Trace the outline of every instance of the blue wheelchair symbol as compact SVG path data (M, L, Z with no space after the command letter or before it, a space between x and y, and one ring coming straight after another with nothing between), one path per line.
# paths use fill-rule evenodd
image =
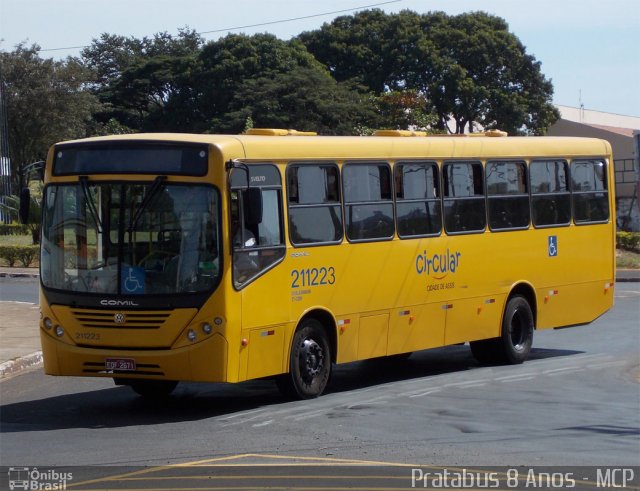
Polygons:
M548 239L548 256L553 257L557 256L558 252L557 245L557 236L549 236Z
M122 274L122 292L128 294L140 294L144 293L145 277L145 272L144 268L138 267L124 267Z

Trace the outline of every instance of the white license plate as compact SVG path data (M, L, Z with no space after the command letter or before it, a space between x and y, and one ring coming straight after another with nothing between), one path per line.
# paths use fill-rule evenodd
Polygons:
M130 371L136 371L136 363L134 359L126 358L106 358L105 361L105 370Z

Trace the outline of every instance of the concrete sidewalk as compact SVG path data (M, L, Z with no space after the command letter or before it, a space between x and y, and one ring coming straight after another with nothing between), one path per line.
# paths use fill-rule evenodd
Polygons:
M5 301L0 295L0 379L28 368L42 365L42 357L39 333L40 314L38 305L26 302ZM33 278L34 289L39 287L35 279L39 277L39 268L0 267L0 278Z
M39 323L40 319L39 306L31 303L0 301L0 378L24 369L41 364L42 360L39 332Z
M41 365L42 361L42 354L40 350L39 325L40 317L38 305L25 302L4 301L0 297L0 379L25 369ZM38 270L34 268L14 268L0 267L0 278L38 278ZM618 270L616 282L640 282L640 270ZM34 288L38 287L34 279Z

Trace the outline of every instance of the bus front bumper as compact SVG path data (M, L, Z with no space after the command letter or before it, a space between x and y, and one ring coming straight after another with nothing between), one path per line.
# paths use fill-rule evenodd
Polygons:
M221 334L215 334L206 340L189 346L175 349L149 350L106 349L75 346L57 340L41 329L40 333L44 360L44 370L46 374L64 376L78 376L186 381L227 382L227 359L228 347L226 339ZM114 365L124 369L113 368Z

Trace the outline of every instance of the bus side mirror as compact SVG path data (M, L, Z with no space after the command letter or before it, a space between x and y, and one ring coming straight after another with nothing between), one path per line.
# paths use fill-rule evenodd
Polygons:
M26 224L28 223L31 200L30 197L30 192L29 188L21 188L20 194L19 213L19 219L22 224Z
M263 212L263 207L262 190L259 188L248 188L244 191L245 205L245 223L250 226L254 226L259 224L262 222Z

